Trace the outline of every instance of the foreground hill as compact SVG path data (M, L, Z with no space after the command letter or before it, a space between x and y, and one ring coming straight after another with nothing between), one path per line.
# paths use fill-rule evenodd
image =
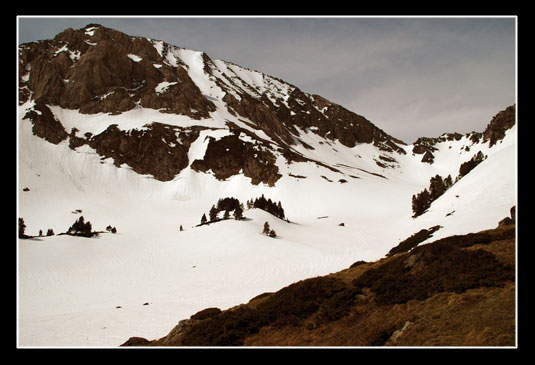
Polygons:
M497 228L470 234L444 238L374 262L357 261L349 268L333 274L303 280L272 293L264 293L241 305L222 311L217 308L207 308L178 323L166 337L151 341L138 337L129 338L122 346L506 346L516 346L515 235L515 215L502 221Z

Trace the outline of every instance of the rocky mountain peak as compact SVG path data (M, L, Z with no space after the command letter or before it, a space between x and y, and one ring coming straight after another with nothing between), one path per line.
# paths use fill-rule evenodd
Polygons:
M209 113L215 110L213 103L200 92L197 84L191 80L188 68L179 55L179 48L162 42L140 37L134 37L98 24L89 24L81 29L66 29L51 40L21 45L20 69L20 103L26 102L30 98L69 109L78 109L83 113L120 113L140 106L145 108L162 109L171 113L186 115L196 119L209 117ZM357 143L367 143L391 141L399 143L361 117L319 96L306 94L294 86L263 74L226 62L217 64L203 51L201 57L204 74L226 94L224 100L229 111L250 120L265 132L287 144L296 143L292 137L300 134L294 127L311 130L326 138L339 139L344 145L353 146ZM255 85L239 76L240 69L260 80L261 85ZM157 87L163 83L168 85L165 93L157 93Z
M279 154L289 163L293 161L310 161L322 165L326 165L312 157L315 147L306 142L307 136L314 135L327 145L337 142L350 149L360 144L371 144L379 150L382 168L396 167L396 155L406 154L404 142L389 135L367 119L319 95L307 93L287 82L227 61L212 59L207 53L184 49L158 40L128 35L98 24L89 24L80 29L66 29L52 39L22 44L19 48L19 104L34 101L34 107L27 111L24 119L32 121L34 134L54 144L67 139L73 149L87 143L105 157L112 157L116 163L128 163L135 171L152 174L155 178L168 181L190 164L197 172L210 172L223 179L238 173L248 174L254 183L265 183L273 186L280 176L275 163ZM105 135L78 136L64 129L61 119L50 111L52 106L73 110L85 115L101 114L118 115L135 109L148 110L189 118L188 128L176 124L162 128L154 123L166 124L158 120L147 120L144 127L154 131L175 130L175 138L170 134L167 138L172 145L181 144L184 148L173 148L154 138L149 139L159 153L143 153L143 162L113 153L105 146L120 146L147 144L150 134L111 128ZM240 154L229 154L222 160L205 156L193 165L187 156L191 141L184 145L177 134L193 131L189 126L197 124L197 129L223 125L239 139L213 140L212 152L229 143L240 148ZM492 145L514 124L515 108L512 106L496 115L483 134L473 132L470 137L474 142L483 137ZM420 138L414 144L412 152L423 155L422 162L433 163L435 145L446 140L458 140L462 135L454 133L435 138ZM258 160L260 154L250 146L263 145L262 160ZM151 167L163 163L168 165L156 169ZM263 169L272 173L259 173Z
M146 108L161 109L165 112L187 115L193 119L206 118L209 112L215 110L214 105L203 97L198 88L182 67L173 67L165 63L153 45L147 38L132 37L115 30L91 24L79 30L68 29L59 34L52 40L21 45L21 55L19 59L20 81L19 99L21 103L31 99L68 109L75 109L85 114L104 113L122 113L138 106ZM165 94L158 94L156 87L163 82L170 84Z

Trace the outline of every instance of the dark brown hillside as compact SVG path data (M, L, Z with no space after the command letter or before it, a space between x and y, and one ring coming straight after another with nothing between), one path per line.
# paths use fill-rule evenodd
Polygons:
M212 308L179 323L165 338L151 341L133 337L122 346L368 346L516 346L515 300L515 220L503 220L498 228L476 233L449 237L370 263L360 261L345 270L331 275L304 280L288 286L274 293L264 293L243 304L224 311Z

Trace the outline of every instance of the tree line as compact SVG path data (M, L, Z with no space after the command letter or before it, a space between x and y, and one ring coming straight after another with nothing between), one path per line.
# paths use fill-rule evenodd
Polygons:
M212 205L207 217L206 213L202 214L200 225L207 224L231 218L231 212L234 219L239 220L244 219L244 206L238 199L231 197L227 197L218 200L217 204ZM247 200L247 208L249 209L256 208L261 209L281 219L286 219L284 210L280 201L276 203L270 199L266 199L262 193L262 196L253 200L254 199ZM223 217L219 218L220 212L224 212Z
M60 233L74 236L87 237L92 237L98 234L100 232L93 231L92 225L90 221L85 221L85 217L81 216L68 228L66 233ZM18 220L18 234L19 238L31 238L33 237L25 234L26 225L23 218L19 217ZM112 227L110 224L106 228L107 231L115 234L117 231L116 227ZM52 236L56 233L51 229L48 228L46 236ZM39 237L43 236L42 229L39 232Z
M266 199L263 194L260 198L256 198L254 201L251 199L247 201L247 205L248 209L255 208L261 209L281 219L285 220L285 214L284 210L280 201L276 203L270 199Z

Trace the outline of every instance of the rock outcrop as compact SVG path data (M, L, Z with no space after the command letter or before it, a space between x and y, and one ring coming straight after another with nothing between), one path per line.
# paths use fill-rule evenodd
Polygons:
M34 134L53 144L57 144L66 139L68 135L60 121L56 118L48 107L44 103L40 102L34 105L33 109L27 112L23 119L27 119L30 120L33 126L32 131Z
M133 170L141 174L152 174L157 180L165 181L170 180L183 169L188 166L187 148L181 142L177 136L178 128L157 123L153 123L142 130L121 131L116 125L111 125L102 133L89 139L89 145L97 151L101 156L113 158L115 165L119 166L126 162Z
M492 146L504 137L506 130L510 129L515 124L516 120L516 105L512 105L503 110L496 114L491 121L483 133L484 141L489 141L489 146Z
M203 159L194 160L191 166L195 171L204 172L211 171L218 180L225 180L232 176L242 173L246 176L251 178L252 184L257 185L262 182L273 187L275 183L282 175L278 173L278 168L275 164L276 158L270 150L257 143L246 142L240 139L239 133L230 135L217 140L211 137Z

